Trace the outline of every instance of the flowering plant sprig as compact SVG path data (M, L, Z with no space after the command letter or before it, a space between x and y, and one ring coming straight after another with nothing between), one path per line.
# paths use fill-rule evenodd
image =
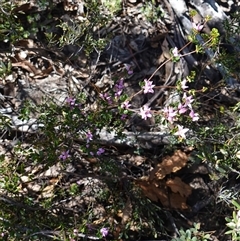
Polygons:
M138 110L131 109L131 101L133 97L142 93L145 94L155 94L155 89L156 87L151 80L157 71L165 65L168 61L178 62L184 55L180 54L180 53L184 47L179 50L176 46L170 50L170 58L160 65L149 78L145 78L140 84L141 90L129 97L124 94L125 85L124 78L118 79L113 87L110 92L104 92L99 94L100 97L110 108L115 106L119 107L118 108L119 121L125 121L129 114L133 112L137 113L143 120L147 120L149 118L153 118L157 115L160 115L169 123L172 130L175 130L175 135L179 135L181 138L185 138L186 134L189 129L182 126L179 123L183 117L187 117L194 122L199 120L199 114L195 112L193 106L194 100L194 96L189 89L189 78L187 77L180 81L178 85L177 84L177 89L182 93L182 97L179 102L169 106L164 107L162 111L153 111L150 106L146 105L141 106ZM204 24L197 23L193 22L193 35L200 33L204 26ZM89 132L86 132L86 136L87 148L93 139L93 133ZM72 97L67 100L67 102L71 108L76 105L76 100ZM124 64L128 75L132 75L133 73L130 65ZM98 156L103 153L100 148L95 150L97 151L91 153ZM197 48L196 50L187 54L191 54L194 52L198 52ZM108 113L109 116L112 113ZM209 42L207 40L206 44Z
M181 57L202 51L205 46L210 46L215 42L219 35L219 34L215 33L215 29L211 30L210 37L204 44L197 45L195 50L187 54L181 55L180 53L182 49L183 49L192 42L198 44L198 41L196 39L196 35L201 33L204 26L207 21L207 19L202 23L198 23L192 22L193 26L193 31L190 37L190 42L186 44L183 48L179 50L176 46L170 50L170 58L168 59L156 69L152 75L148 79L144 79L144 81L140 83L141 90L136 93L132 96L126 99L125 98L125 103L121 104L121 107L130 111L137 112L130 109L131 105L130 103L132 98L137 95L142 93L146 94L151 93L153 94L156 87L151 80L158 70L163 67L166 63L170 61L177 62L179 61ZM191 75L187 77L180 81L180 85L177 86L178 90L183 92L183 96L181 101L177 105L173 106L165 107L162 112L162 114L171 125L178 121L181 116L188 116L191 121L195 122L199 120L199 114L195 112L195 111L192 105L194 101L194 97L189 89L188 82L191 82L195 77ZM145 120L154 116L150 107L146 105L144 105L137 111L141 118ZM177 130L176 132L182 139L186 137L185 133L190 129L186 128L179 125L176 126ZM159 111L156 113L160 113Z
M174 48L170 50L172 51L170 51L172 55L172 61L174 62L178 62L180 60L180 56L179 51L177 47Z
M176 46L170 50L170 58L160 65L148 79L144 79L140 84L141 90L129 97L125 96L123 98L124 84L124 79L122 78L118 80L113 89L113 98L111 95L103 94L102 97L110 104L115 104L119 106L119 112L121 115L120 119L124 121L131 112L136 112L140 115L143 120L154 117L156 116L148 105L144 105L137 110L131 109L131 101L133 97L142 93L145 94L154 94L156 87L151 80L157 71L165 65L168 61L178 62L181 58L187 54L181 55L180 53L183 48L179 50ZM191 121L195 122L199 120L199 114L195 112L194 107L193 109L194 96L189 89L189 84L194 78L194 76L189 76L178 82L177 89L183 93L182 99L179 102L172 106L165 107L162 112L156 112L161 115L171 124L174 131L174 125L176 132L183 140L186 136L186 132L190 129L182 127L182 126L176 123L183 117L188 117ZM204 24L197 23L193 22L193 34L191 38L200 33L204 26ZM196 49L188 54L189 54L200 51L204 47L202 46L196 47ZM132 74L132 72L129 73L129 67L128 65L125 66L129 74ZM210 38L205 44L207 45L211 40L211 36ZM188 45L187 43L185 47Z

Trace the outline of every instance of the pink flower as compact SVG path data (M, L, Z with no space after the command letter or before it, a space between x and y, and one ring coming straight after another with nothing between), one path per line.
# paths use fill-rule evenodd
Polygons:
M156 85L152 85L153 82L146 79L144 80L145 84L143 87L144 91L143 90L144 94L149 93L154 93L153 87Z
M172 108L174 107L169 106L171 107L165 107L163 111L164 111L166 118L170 123L172 123L176 120L177 112L177 111Z
M109 106L110 105L112 104L112 100L111 95L110 97L108 93L103 93L105 94L100 93L100 97L104 100L108 102Z
M118 81L117 85L116 83L114 87L115 89L115 96L117 97L121 96L123 89L124 89L123 78L122 78Z
M178 52L178 48L177 47L173 48L172 52L173 56L173 57L178 58L176 57L180 57L180 56Z
M183 95L183 100L185 104L185 106L189 106L187 107L192 108L191 103L194 102L193 96L189 95L191 96L187 96L186 93L186 91Z
M69 149L68 151L62 152L60 156L59 157L60 160L65 160L70 157L69 153Z
M101 227L100 232L104 238L105 237L107 236L109 231L108 228L102 228Z
M124 64L125 67L128 73L128 75L129 75L133 74L133 72L131 68L131 65L127 64Z
M124 114L123 115L122 114L120 118L122 121L126 120L127 116L128 115Z
M89 131L86 133L87 143L89 143L89 141L93 140L93 138L92 140L93 136L91 132L92 131Z
M185 105L184 106L181 102L180 104L179 102L178 109L179 114L183 114L188 110Z
M72 108L75 106L76 99L71 97L68 97L66 100L66 101L69 105L71 109Z
M184 90L188 88L187 84L186 86L187 80L185 78L181 83L181 88Z
M178 125L178 130L175 134L174 132L174 135L177 135L183 138L184 140L186 137L185 133L190 129L186 128L183 128L183 126Z
M203 29L204 25L202 25L199 23L195 24L193 21L193 25L192 23L193 27L193 29L197 30L199 32Z
M96 154L99 156L105 152L106 151L102 148L99 148Z
M192 121L198 121L199 119L199 114L194 112L195 111L191 109L190 113L189 114L189 115L192 119Z
M130 102L129 101L126 101L121 104L121 108L126 109L127 109L132 105L128 103Z
M150 108L148 106L144 105L144 106L140 108L139 116L140 114L142 118L142 119L146 120L148 118L152 117L152 115L150 111Z

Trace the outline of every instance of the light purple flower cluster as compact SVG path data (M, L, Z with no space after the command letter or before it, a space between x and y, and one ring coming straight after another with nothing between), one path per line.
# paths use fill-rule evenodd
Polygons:
M181 89L185 90L189 88L188 87L186 84L187 84L187 80L185 77L183 81L181 81Z
M126 109L127 109L132 105L128 102L130 101L126 101L121 104L121 108Z
M176 111L173 107L169 106L170 107L165 107L163 110L164 114L166 118L171 124L175 121L177 120L177 113L178 115L177 109Z
M146 105L145 105L141 107L138 114L140 115L142 119L146 120L147 118L151 118L152 116L151 112L151 108L150 108ZM153 87L154 89L155 85L151 84L154 82L147 80L149 79L144 79L144 85L142 87L144 95L145 94L150 93L154 93Z
M75 106L76 106L76 99L72 97L68 97L66 100L66 101L71 109L72 108Z
M142 118L142 119L146 120L147 118L151 118L152 117L151 110L148 106L144 105L144 106L140 108L139 114Z
M93 140L93 136L90 130L86 133L87 143L88 143Z
M124 81L122 77L115 85L114 88L115 93L115 97L120 97L123 91L124 87L123 81Z
M114 99L111 95L108 94L110 93L100 93L100 97L105 101L107 101L109 105L112 105L114 102L115 101L118 100L119 98L122 94L124 87L124 80L122 77L114 86L113 90L114 92L115 100Z
M175 120L176 122L178 118L178 114L180 114L179 110L174 109L173 107L169 106L170 107L165 107L163 111L166 119L172 124L173 124ZM190 129L184 128L182 127L184 126L178 125L177 126L178 128L177 132L174 133L174 135L176 135L180 136L185 139L186 138L185 133ZM185 107L182 107L182 111L183 109Z
M99 156L102 155L105 151L103 148L99 148L97 152L95 153Z
M124 121L127 119L127 115L126 114L122 114L120 118L123 122Z
M187 128L182 127L184 126L178 125L177 124L178 129L177 132L176 132L173 134L182 137L180 138L186 139L186 134L185 136L186 133L186 131L187 133L189 129Z
M178 48L176 47L172 49L172 53L173 57L177 58L181 57L180 56L178 52Z
M69 152L69 150L62 152L60 156L59 155L59 159L64 161L65 160L69 158L70 157Z
M196 114L193 109L192 104L194 101L193 96L189 95L191 96L187 96L186 91L183 95L182 101L183 100L182 108L186 108L185 109L190 111L189 116L191 117L192 121L197 121L199 120L199 116L197 112Z
M103 227L103 228L100 229L100 234L101 232L102 237L106 237L107 236L109 231L108 228Z
M100 97L104 100L108 102L109 106L110 105L113 103L112 98L108 93L103 93L105 94L100 93Z
M177 47L175 47L171 50L172 60L173 62L177 62L180 60L181 54L180 56L179 51Z
M133 74L133 70L131 68L132 66L128 64L124 64L125 67L127 71L128 75L132 75Z
M170 107L165 107L163 110L165 117L171 124L175 121L177 121L179 115L186 113L188 110L189 112L189 116L192 120L193 121L197 121L199 120L199 116L198 113L195 113L192 107L191 103L194 101L192 96L186 96L184 92L183 101L181 104L180 102L177 108L176 108L169 106Z
M193 28L194 29L199 32L203 29L204 25L200 24L202 23L197 23L197 24L193 22L192 24Z
M155 85L152 85L153 82L146 79L144 79L145 86L144 84L143 89L144 94L149 93L154 93L153 87L155 87Z
M192 105L192 104L194 101L193 96L191 95L188 96L186 92L184 92L182 99L182 101L177 105L179 106L175 107L169 106L164 108L163 111L165 118L172 124L176 121L178 120L179 115L186 114L184 113L189 112L189 117L190 117L192 121L198 121L199 119L199 114L194 112ZM175 134L181 136L182 138L186 138L185 133L190 129L184 128L180 125L177 125L178 130L177 131ZM186 85L187 81L185 78L181 83L181 87L183 91L189 87Z

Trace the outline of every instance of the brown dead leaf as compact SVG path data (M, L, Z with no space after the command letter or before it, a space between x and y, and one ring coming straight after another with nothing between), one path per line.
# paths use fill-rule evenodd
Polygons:
M166 81L171 77L174 64L172 61L170 61L166 63L165 66L165 81Z
M131 218L132 212L132 206L130 198L128 198L124 208L122 212L122 217L121 224L124 225L125 225L130 218Z
M140 187L143 191L144 195L150 199L151 200L155 202L156 202L160 201L164 206L168 206L168 199L167 192L166 188L157 186L157 184L152 182L140 180L137 182Z
M187 204L186 203L187 199L186 197L182 197L180 194L176 193L171 193L169 197L170 203L171 204L167 207L170 207L176 209L180 209L184 210L189 208Z
M150 185L149 181L143 180L139 180L136 182L137 184L142 190L145 196L149 198L151 200L157 202L158 200L158 195L155 193L154 188L152 185Z
M166 38L165 38L161 46L163 53L163 54L166 59L170 59L171 58L170 54L169 45Z
M113 232L113 233L114 240L122 241L122 239L119 239L120 234L123 230L122 226L120 225L122 224L118 224L116 225L115 226Z
M187 184L182 181L179 177L175 177L174 179L169 179L166 183L167 186L171 188L172 192L177 193L178 193L183 197L188 197L192 192L192 188Z
M50 66L46 69L41 71L41 70L38 69L27 60L23 60L23 61L15 63L12 63L12 66L16 67L20 67L26 70L31 73L32 73L32 74L35 79L39 78L43 78L44 77L49 76L49 74L53 71L53 67L51 66Z
M30 61L26 59L26 56L23 56L23 53L27 55L24 51L20 51L20 52L15 54L15 58L12 58L12 66L15 67L20 67L31 73L34 78L42 78L48 76L53 70L53 66L50 61L46 58L43 58L48 61L49 65L50 66L45 69L41 70L35 67Z
M94 157L85 157L85 160L92 164L98 163L98 159Z
M157 48L159 47L159 43L164 37L164 40L167 34L167 32L162 32L164 33L160 33L150 39L150 43L152 48Z
M187 209L188 207L186 203L187 196L182 196L178 193L168 193L166 183L162 181L160 186L156 184L158 183L154 182L151 182L142 180L138 180L136 183L142 190L145 196L149 198L151 201L158 202L159 200L164 207L168 207L176 209Z
M54 178L54 177L50 179L49 182L50 184L55 185L59 182L60 178L58 177Z
M186 154L180 150L178 150L171 156L166 156L161 163L157 164L157 165L150 173L150 175L149 180L158 179L158 180L162 179L168 174L176 172L186 165L188 158Z
M23 60L23 61L15 63L12 63L12 66L15 67L20 67L26 70L31 73L33 73L33 75L40 75L41 73L42 72L34 67L36 66L34 66L27 60Z
M22 39L20 40L16 42L15 42L14 46L16 47L27 48L36 48L37 46L32 39Z
M42 191L42 192L39 197L40 199L45 198L49 198L54 196L54 189L55 185L48 185L50 186L46 186Z
M40 74L37 75L37 73L34 77L35 79L40 78L42 78L50 75L50 74L53 70L53 66L49 66L48 68L41 71Z
M106 221L106 217L101 217L100 219L96 220L93 221L93 225L99 225Z
M186 203L186 197L182 197L179 193L169 193L167 196L167 194L160 199L161 204L165 207L176 209L187 209L188 207Z
M55 187L61 179L61 176L53 178L52 177L49 181L49 184L51 185L48 185L44 188L39 196L40 199L45 198L53 197L54 195L54 191Z

